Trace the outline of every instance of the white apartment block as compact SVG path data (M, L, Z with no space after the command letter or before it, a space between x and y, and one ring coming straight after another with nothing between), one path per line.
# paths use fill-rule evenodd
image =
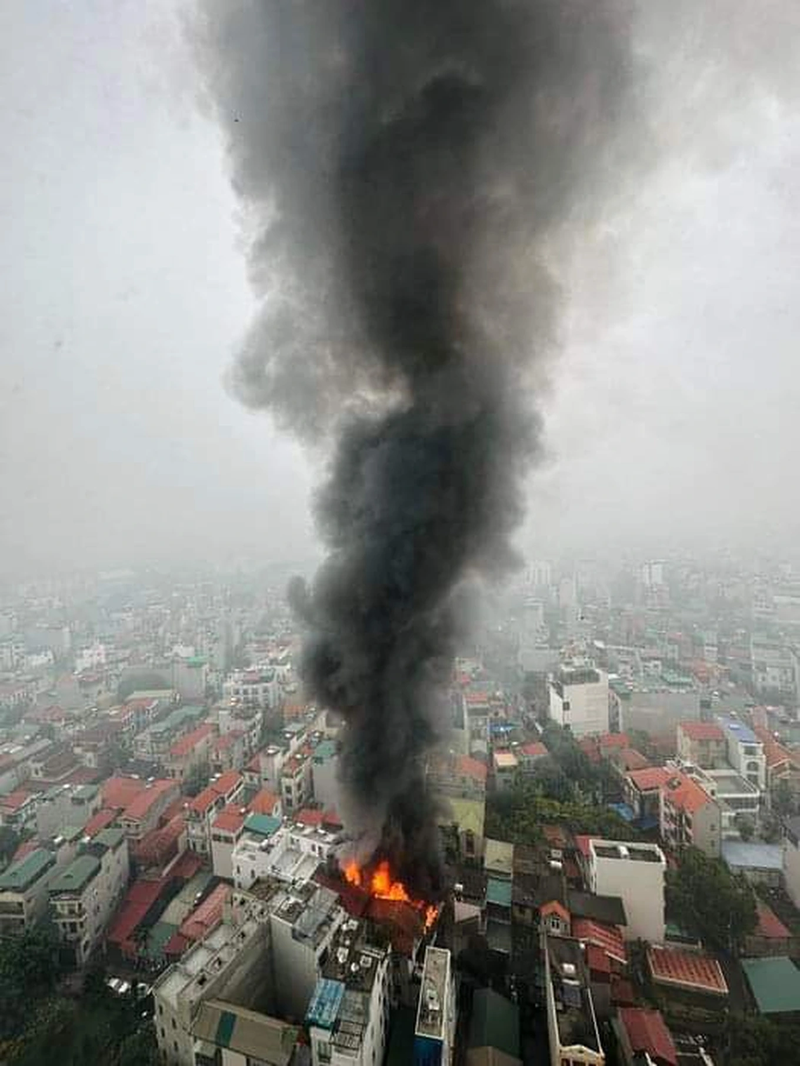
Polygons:
M663 944L665 927L664 910L664 882L666 866L665 856L658 845L646 843L627 843L592 838L589 843L589 890L596 895L618 896L623 900L627 921L625 932L626 940L642 939L654 944Z
M237 888L249 889L256 881L272 877L288 883L310 879L321 862L325 862L333 850L337 836L319 826L310 826L288 822L270 836L266 836L256 831L245 829L233 850L232 862L234 882Z
M605 1066L605 1056L600 1037L588 975L580 942L563 936L550 936L541 931L542 953L545 965L544 983L551 1066L585 1066Z
M563 664L557 674L549 683L549 718L563 727L568 727L575 736L606 733L609 729L609 698L608 675L588 663Z
M748 726L734 718L721 716L716 719L725 734L727 749L728 761L741 777L761 791L766 788L766 758L762 742Z
M247 707L274 708L280 701L281 687L274 668L270 666L255 666L245 670L234 671L223 683L223 698Z
M451 968L451 954L449 950L428 946L425 954L416 1019L415 1036L438 1045L435 1060L443 1066L449 1066L453 1060L456 1018L455 988Z
M783 871L786 890L796 907L800 908L800 816L794 816L787 821L784 826L783 857Z
M62 939L74 954L75 963L80 966L84 965L99 943L106 925L121 901L129 876L128 841L121 829L106 829L97 834L90 843L83 846L81 853L49 885L50 905Z
M0 937L21 935L39 921L46 913L48 901L48 885L57 873L57 855L46 848L38 848L11 865L0 876Z

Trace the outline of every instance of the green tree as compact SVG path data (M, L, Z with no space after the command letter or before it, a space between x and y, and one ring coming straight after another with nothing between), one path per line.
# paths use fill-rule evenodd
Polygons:
M189 797L194 797L207 786L210 779L210 764L206 761L192 765L183 780L182 789L183 794Z
M730 1066L775 1066L779 1063L789 1063L796 1060L798 1046L800 1046L800 1027L796 1024L778 1024L763 1017L757 1017L733 1015L730 1019L726 1031L727 1053L722 1060Z
M120 681L117 691L117 699L122 703L136 690L150 690L169 689L171 684L163 673L157 671L142 669L128 674Z
M120 1044L118 1062L119 1066L155 1066L159 1061L157 1040L153 1021L145 1021L138 1028L123 1039Z
M0 867L4 866L10 860L20 843L20 837L10 826L0 826Z
M791 815L795 810L795 800L791 787L785 779L782 779L777 782L772 794L772 807L775 813L780 817L785 817Z
M742 841L751 841L754 835L756 828L754 819L748 814L744 813L740 813L735 816L734 821L735 826L739 833Z
M666 904L668 913L682 926L697 933L704 941L717 948L728 950L739 946L746 936L753 931L757 923L755 898L751 887L743 876L732 875L722 861L710 858L695 848L686 848L680 854L678 868L667 870L666 889Z
M31 1005L45 996L53 989L60 972L58 961L58 935L51 926L45 924L28 931L20 937L0 941L0 988L2 992L2 1009L0 1013L0 1038L12 1039L20 1035L26 1023Z

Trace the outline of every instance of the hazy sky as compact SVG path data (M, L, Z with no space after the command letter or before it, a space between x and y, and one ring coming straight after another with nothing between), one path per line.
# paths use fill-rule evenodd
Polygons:
M253 310L245 273L242 229L217 128L198 105L198 82L177 14L187 3L10 0L0 6L0 94L5 145L0 170L0 368L0 573L184 559L302 558L315 550L308 500L321 463L225 394L222 377ZM527 552L641 542L658 550L698 543L798 543L800 506L792 468L800 446L800 321L799 122L795 79L800 71L800 4L749 0L651 0L637 34L642 99L651 121L652 160L643 177L592 226L575 233L557 265L569 298L562 353L545 403L548 461L531 475L529 520L518 541Z

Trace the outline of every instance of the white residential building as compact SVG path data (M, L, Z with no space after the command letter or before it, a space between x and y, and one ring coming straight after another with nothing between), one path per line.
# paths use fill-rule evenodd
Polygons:
M728 761L738 774L761 791L766 788L766 758L762 742L750 728L736 718L719 716L717 720L725 735L727 747Z
M455 989L451 968L451 954L449 950L428 945L426 949L421 981L415 1028L415 1037L423 1039L426 1045L438 1045L435 1060L443 1066L448 1066L453 1061L456 1017Z
M318 826L287 822L270 835L260 831L261 826L268 826L270 819L260 816L252 816L245 822L245 827L233 851L232 861L234 882L237 888L249 889L257 880L272 877L289 883L310 879L319 865L329 857L336 841L336 835Z
M665 921L664 916L664 884L666 860L660 846L648 843L627 843L592 838L589 842L589 891L596 895L616 896L622 899L627 917L626 939L641 939L661 945L664 940Z
M588 662L562 665L557 675L551 680L549 688L549 718L563 727L568 727L575 736L606 733L609 729L609 698L608 675Z
M84 845L80 853L49 885L50 904L62 938L74 954L74 961L79 966L84 965L96 947L109 920L121 901L129 876L128 840L121 829L106 829L97 834L90 843Z
M339 761L335 741L325 739L319 742L314 749L311 761L311 779L313 796L315 801L324 808L329 810L337 807L339 796L339 786L337 776Z
M272 666L263 665L232 672L223 684L223 698L238 703L243 706L267 708L273 708L279 705L281 694L281 686L275 670Z
M600 1038L588 974L585 966L582 946L579 941L558 935L551 936L542 930L541 937L544 965L544 985L551 1066L562 1066L566 1063L590 1066L605 1066L605 1055Z
M0 876L0 937L21 935L39 921L46 913L48 900L48 885L57 873L57 853L44 848L38 848L9 866Z
M787 820L784 826L783 855L783 873L787 892L796 907L800 908L800 816L795 816Z

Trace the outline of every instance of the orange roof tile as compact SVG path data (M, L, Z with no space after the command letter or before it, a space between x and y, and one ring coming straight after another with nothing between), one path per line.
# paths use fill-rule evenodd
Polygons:
M691 814L710 803L715 801L704 791L702 787L684 773L676 771L670 774L670 780L664 785L665 796L674 807L681 809Z
M572 924L572 936L578 940L593 944L621 963L627 964L627 955L623 938L619 929L613 925L608 925L592 919L584 918L574 918Z
M162 800L164 793L177 788L176 784L173 780L160 779L151 783L137 795L124 811L122 817L133 819L140 819L146 817L153 805Z
M627 779L640 791L644 792L657 790L663 788L674 775L663 767L648 767L629 771L626 775Z
M791 937L791 932L780 920L766 903L757 898L756 903L758 919L756 934L764 938L785 940Z
M631 1049L635 1054L646 1053L656 1066L677 1066L678 1060L677 1052L671 1035L660 1012L649 1008L624 1007L619 1009L619 1018L627 1033Z
M545 756L549 754L548 750L544 744L540 742L531 742L521 746L520 752L526 756L533 757Z
M118 816L118 810L110 808L102 808L89 820L84 828L84 834L90 837L94 837L98 833L112 824Z
M456 765L458 772L463 776L469 776L475 780L485 784L487 777L487 769L486 765L478 760L466 755L463 755L457 758Z
M210 723L204 723L182 737L173 744L170 749L170 755L177 757L181 757L187 755L206 739L213 732L213 725Z
M279 802L278 796L267 788L262 789L253 797L248 805L250 811L254 813L265 814L271 815L275 807Z
M226 795L235 790L237 786L242 782L242 776L237 770L230 770L223 773L215 780L211 782L210 787L214 789L219 795Z
M722 741L725 739L723 729L716 723L691 720L680 722L678 728L688 737L692 740L699 741L709 741L713 740Z
M101 787L101 791L104 807L123 809L127 807L133 800L145 787L146 782L139 778L119 776L113 776L104 781Z
M218 884L204 901L202 901L194 911L190 913L179 928L179 934L187 940L194 941L201 939L221 921L224 904L232 892L232 886L225 884Z
M691 952L650 946L647 951L648 961L654 980L683 986L699 991L722 995L728 995L728 987L719 963L715 958Z
M224 832L235 833L241 828L244 823L246 814L242 812L242 808L235 805L228 805L222 809L212 823L213 828Z

